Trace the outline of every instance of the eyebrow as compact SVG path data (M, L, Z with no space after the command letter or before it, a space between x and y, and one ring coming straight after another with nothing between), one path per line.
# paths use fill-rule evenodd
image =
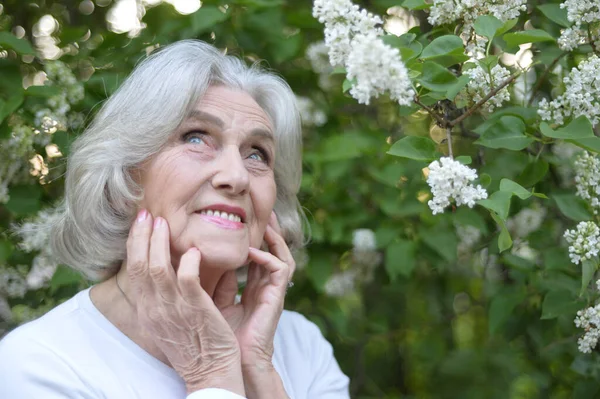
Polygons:
M193 119L197 120L204 121L211 123L222 129L224 126L224 122L218 117L212 114L203 111L197 110L192 110L188 115L187 119ZM255 128L250 131L249 136L257 136L272 141L274 144L275 140L273 134L269 130L262 128Z

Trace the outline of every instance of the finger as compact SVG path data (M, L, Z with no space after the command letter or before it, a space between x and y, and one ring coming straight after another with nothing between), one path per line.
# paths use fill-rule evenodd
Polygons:
M288 280L291 278L295 270L295 262L290 250L287 244L281 235L277 233L275 229L268 225L265 234L265 240L269 248L269 252L270 252L281 260L289 266L289 273Z
M139 212L131 228L127 242L127 264L126 268L132 290L136 298L141 297L144 292L147 294L153 289L152 281L149 275L148 268L148 254L152 229L152 217L147 210L143 209Z
M250 247L249 252L249 259L258 264L261 265L270 272L269 278L271 283L272 284L278 287L282 287L284 292L287 286L289 275L289 266L278 258L273 254Z
M196 247L192 247L182 256L180 262L177 274L178 285L182 295L187 302L193 305L200 305L202 302L204 291L201 287L199 273L200 269L201 253Z
M214 292L213 297L214 302L218 309L222 309L229 306L233 305L238 291L237 279L235 271L226 271L218 282Z
M170 261L169 229L167 221L161 217L157 217L154 221L152 234L150 242L149 259L148 266L149 274L157 289L157 292L161 295L163 299L170 303L174 303L178 295L178 290L175 278L175 274Z

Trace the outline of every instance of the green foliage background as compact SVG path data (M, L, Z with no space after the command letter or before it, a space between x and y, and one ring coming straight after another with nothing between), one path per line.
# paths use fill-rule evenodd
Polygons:
M454 155L469 156L481 175L487 174L488 192L502 191L501 179L509 179L549 198L509 195L492 208L505 218L536 201L549 212L541 228L527 237L530 246L541 255L536 262L497 249L500 229L485 207L459 208L434 217L427 205L429 190L422 173L427 161L387 155L392 143L404 137L432 137L432 121L427 113L382 99L364 107L342 92L343 75L333 74L334 87L330 92L321 89L305 55L306 46L323 38L323 27L312 15L310 0L207 0L195 14L180 15L167 3L148 9L142 21L148 25L135 39L109 31L106 24L107 7L97 7L90 16L78 12L79 1L5 0L0 18L0 47L9 51L8 56L0 59L1 139L8 139L12 99L25 108L29 102L43 101L39 94L23 92L21 77L42 69L43 59L24 62L22 56L34 52L29 43L33 26L42 15L51 14L59 23L60 47L71 46L77 49L61 58L85 84L85 98L76 109L91 118L99 103L109 97L151 46L188 38L199 38L251 61L260 60L281 74L298 95L309 97L329 116L324 127L305 127L304 174L300 201L306 207L312 232L307 265L297 273L285 307L303 313L318 324L333 345L342 369L351 377L352 398L588 398L600 394L600 370L597 352L586 356L577 351L578 332L573 323L575 312L593 301L593 292L580 296L581 268L570 263L562 237L564 230L592 217L587 208L574 196L572 188L562 187L557 170L562 162L549 150L554 141L537 133L539 120L534 107L516 103L502 114L526 125L527 150L474 144L483 117L475 114L464 122L467 134L455 133ZM59 178L41 186L34 177L29 184L10 187L11 200L0 208L0 263L10 267L30 264L34 256L19 249L17 238L9 233L10 226L53 204L62 195L63 181ZM360 227L374 229L383 261L373 277L342 298L325 296L324 285L332 273L352 267L352 232ZM15 318L0 325L6 331L28 318L42 313L89 284L65 268L59 268L48 287L28 292L24 297L8 299ZM562 27L542 13L539 5L557 3L531 0L512 32L522 31L526 20L546 32L551 39L534 43L534 67L539 78L552 62L570 70L590 48L562 57L555 41ZM456 225L477 227L485 237L472 254L458 256ZM416 41L426 46L433 38L452 33L452 27L431 28L419 1L413 1L421 27L414 30ZM381 16L402 0L370 0L361 4ZM549 73L536 89L548 95L561 89L560 79ZM53 140L66 155L69 143L79 131L57 132ZM479 249L498 257L499 273L491 277ZM496 112L488 124L502 133L512 128ZM432 138L424 151L447 152L446 144ZM26 37L19 41L8 33L17 25L25 27ZM506 52L516 47L499 37L493 44ZM58 177L64 168L64 158L48 165ZM438 101L430 95L429 105Z

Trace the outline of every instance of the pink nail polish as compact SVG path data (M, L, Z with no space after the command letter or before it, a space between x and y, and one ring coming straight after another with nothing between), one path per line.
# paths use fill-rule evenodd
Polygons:
M146 209L143 209L139 211L137 217L137 222L140 223L147 219L148 213Z
M162 220L164 220L160 217L157 217L154 221L154 228L157 229L155 228L160 228L162 225Z

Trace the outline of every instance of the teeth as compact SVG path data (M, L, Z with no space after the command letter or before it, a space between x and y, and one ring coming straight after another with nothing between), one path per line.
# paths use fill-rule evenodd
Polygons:
M241 222L241 217L237 215L233 214L229 214L225 212L222 212L210 210L203 210L199 213L209 216L219 217L227 220L237 222Z

